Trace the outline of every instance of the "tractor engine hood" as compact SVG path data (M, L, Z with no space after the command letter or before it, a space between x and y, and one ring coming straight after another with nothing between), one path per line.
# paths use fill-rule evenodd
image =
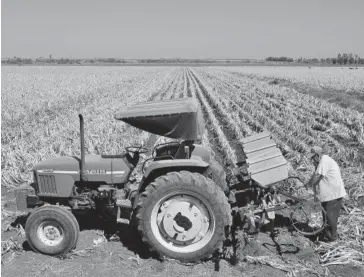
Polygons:
M62 173L75 174L79 174L79 168L80 170L79 162L80 164L80 159L76 157L62 156L64 157L57 157L46 160L41 162L36 165L35 164L34 170L38 172L39 173Z
M85 175L85 182L99 182L105 184L123 183L126 182L132 166L126 161L125 155L106 156L96 155L86 155L85 160L85 167L84 171ZM77 157L64 156L49 159L37 164L34 168L37 178L38 183L39 181L39 177L46 176L70 176L73 181L80 181L80 168L81 160Z

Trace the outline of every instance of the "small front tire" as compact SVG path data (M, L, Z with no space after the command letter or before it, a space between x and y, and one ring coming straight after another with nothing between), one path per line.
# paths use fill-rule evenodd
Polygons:
M54 256L65 254L75 247L77 243L79 235L79 226L77 221L73 214L62 206L47 205L39 208L32 213L27 220L25 228L26 238L31 248L35 251L43 254L52 255L56 255Z

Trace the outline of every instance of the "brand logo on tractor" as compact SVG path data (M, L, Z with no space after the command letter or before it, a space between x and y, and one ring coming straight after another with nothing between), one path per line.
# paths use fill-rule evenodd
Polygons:
M38 172L43 173L52 173L55 171L52 169L48 168L45 168L38 170Z
M84 173L87 174L118 174L118 178L119 177L125 173L125 171L107 171L103 169L92 169L90 170L84 170ZM75 171L65 170L59 170L49 169L43 168L45 169L41 169L37 170L37 173L48 173L67 174L79 174L80 172L79 170Z
M91 170L85 170L84 172L87 174L105 174L107 173L106 170L98 169L95 169Z

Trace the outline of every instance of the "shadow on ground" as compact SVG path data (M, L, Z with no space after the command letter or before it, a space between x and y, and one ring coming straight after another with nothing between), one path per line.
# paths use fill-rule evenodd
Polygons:
M226 240L225 245L225 251L230 252L229 254L224 253L221 256L217 251L209 260L215 264L215 270L219 271L221 259L227 261L230 265L235 265L241 261L245 255L257 256L262 255L272 255L295 254L299 253L301 249L299 244L295 243L293 244L281 239L279 241L275 238L283 236L279 232L287 233L284 236L293 233L294 229L291 225L291 221L289 217L281 214L277 214L272 227L272 225L263 226L260 233L254 236L248 242L242 230L236 230L236 234L230 240ZM143 259L147 259L152 258L160 261L161 259L157 254L149 250L148 246L144 243L136 229L133 225L117 224L110 220L107 220L94 214L90 213L89 214L75 215L80 227L80 231L87 235L87 231L93 231L100 230L108 241L114 241L115 237L120 241L123 246L131 252ZM21 225L24 229L27 218L26 214L16 218L12 224L15 227ZM23 241L23 246L24 251L32 251L27 241ZM317 237L306 237L314 241Z
M109 241L111 237L116 235L120 240L124 247L126 247L130 251L137 255L141 258L145 259L152 258L158 258L158 256L149 250L148 246L143 242L135 226L132 225L120 224L115 223L90 214L84 215L77 215L76 217L79 223L80 231L89 230L100 230L104 231L105 238Z
M76 215L76 218L79 224L80 231L93 230L100 230L104 232L105 237L109 242L111 237L117 237L123 245L125 247L130 251L137 255L141 258L145 259L152 258L158 258L158 256L149 250L148 246L143 242L135 227L130 225L122 224L117 224L111 221L108 221L92 214L85 214L83 215ZM28 215L22 215L15 218L15 219L10 225L15 228L20 225L25 229L25 226ZM33 251L30 247L27 241L25 240L22 245L24 251Z

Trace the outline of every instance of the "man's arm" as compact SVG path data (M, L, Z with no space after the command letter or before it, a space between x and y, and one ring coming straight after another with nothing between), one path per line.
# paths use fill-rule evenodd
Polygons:
M315 189L316 187L322 179L323 177L322 175L315 172L312 176L309 182L305 185L307 187L305 188L313 187Z

